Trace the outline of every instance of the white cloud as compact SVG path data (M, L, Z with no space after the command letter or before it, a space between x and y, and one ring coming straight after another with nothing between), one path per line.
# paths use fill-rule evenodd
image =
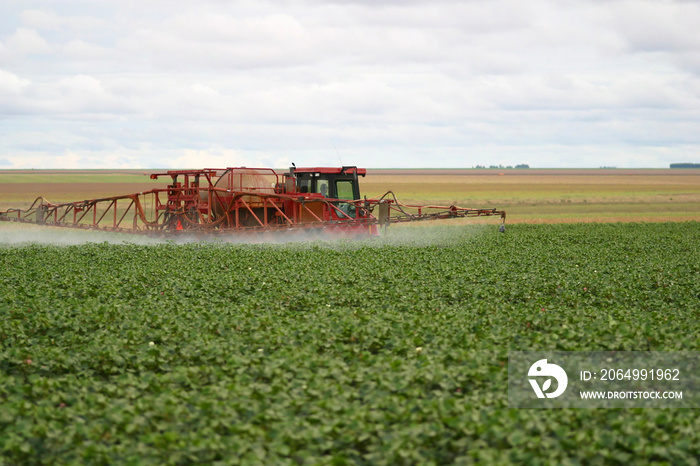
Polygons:
M26 26L42 30L52 31L61 30L69 30L74 33L78 31L86 31L98 29L107 27L108 22L106 19L82 15L66 15L60 14L50 8L44 9L32 9L23 11L18 15ZM54 2L47 2L47 5L52 5Z
M24 96L30 88L31 84L29 80L20 77L13 73L0 69L0 119L6 118L10 115L24 114L27 110L26 102Z
M628 1L616 6L616 19L622 34L628 41L628 46L634 51L646 52L663 51L677 52L681 51L696 50L700 49L700 36L696 33L700 19L700 5L696 2L634 2Z
M26 59L30 55L43 55L48 54L53 50L50 45L35 29L19 28L12 34L4 38L0 37L0 66L18 62Z
M266 67L305 62L308 43L304 29L296 19L287 15L273 14L262 17L240 18L235 16L209 13L192 13L173 16L146 28L142 27L119 39L117 49L125 55L144 60L159 68L193 71L199 70Z
M129 111L129 101L106 87L101 80L93 76L79 74L72 76L60 77L57 81L53 81L33 83L33 101L26 101L34 107L36 113L53 116L55 118L67 118L79 120L114 119L119 118L121 114Z
M251 1L184 0L143 2L134 0L60 3L37 0L31 9L8 11L0 37L0 116L8 130L0 146L0 157L17 166L80 165L192 166L190 160L218 165L337 164L336 143L344 163L372 166L466 166L495 163L591 166L647 163L661 167L700 148L697 126L700 121L700 37L695 33L700 7L695 2L599 1L592 0L480 1Z
M45 153L28 151L19 153L15 157L7 158L4 168L13 169L31 168L52 169L72 169L77 167L86 169L113 168L125 169L142 168L148 168L146 164L141 163L138 155L130 154L126 151L115 153L96 151L63 149L56 150L52 157L47 157Z
M0 95L5 97L14 95L18 95L25 91L30 85L30 81L26 79L23 79L13 73L0 69Z
M237 151L218 147L219 148L213 148L201 150L194 150L186 149L182 155L174 159L169 165L169 167L197 168L224 168L232 166L242 166L257 167L258 165L255 161L241 155Z
M60 51L68 60L89 60L100 61L113 60L115 54L113 49L87 42L83 40L70 40L60 46Z
M51 48L47 42L36 30L24 28L19 28L15 33L6 40L6 45L10 50L20 54L45 54L50 52Z

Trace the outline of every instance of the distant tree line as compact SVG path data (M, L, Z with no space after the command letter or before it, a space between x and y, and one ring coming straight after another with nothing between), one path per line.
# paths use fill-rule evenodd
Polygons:
M513 168L518 169L528 169L530 168L528 164L519 164L514 166L510 165L506 166L500 165L491 165L487 167L488 166L478 165L474 166L475 169L513 169Z
M671 163L670 166L671 169L678 168L700 168L700 163Z

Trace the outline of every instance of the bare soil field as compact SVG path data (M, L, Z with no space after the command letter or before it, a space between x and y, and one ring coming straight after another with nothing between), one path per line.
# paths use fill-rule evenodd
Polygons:
M364 193L371 197L390 189L406 204L428 203L472 207L496 207L507 211L509 223L545 223L641 221L647 222L700 220L700 170L628 169L569 169L487 170L370 170L362 185Z
M569 175L593 175L597 176L614 175L638 175L642 174L653 175L687 175L693 169L575 169L554 169L542 168L520 169L447 169L435 168L437 169L367 169L368 174L393 175L465 175L484 176L527 175L550 175L554 176Z
M683 169L451 169L369 169L366 177L361 179L361 192L368 197L377 197L390 190L405 204L457 205L467 207L505 209L510 223L614 222L621 221L700 221L700 170ZM28 207L36 197L41 196L55 203L98 198L143 191L165 186L169 179L150 180L148 175L158 170L0 170L0 210Z
M148 190L161 186L161 183L146 182L138 183L24 183L0 184L0 204L15 203L29 203L41 195L48 200L55 203L76 201L88 199L92 199Z

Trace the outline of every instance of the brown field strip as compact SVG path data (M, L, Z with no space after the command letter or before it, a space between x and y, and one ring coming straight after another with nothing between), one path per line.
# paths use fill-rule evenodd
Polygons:
M558 174L553 170L528 173L522 170L517 173L500 172L435 175L432 171L413 174L369 174L362 182L362 191L370 197L392 190L403 203L410 204L430 203L479 208L495 208L507 210L509 223L538 223L644 221L700 221L700 171L690 170L633 170L621 174L617 171L563 170Z
M37 197L41 196L54 203L70 202L114 196L146 191L159 187L164 187L166 183L145 182L141 183L24 183L0 184L0 211L9 208L27 208Z

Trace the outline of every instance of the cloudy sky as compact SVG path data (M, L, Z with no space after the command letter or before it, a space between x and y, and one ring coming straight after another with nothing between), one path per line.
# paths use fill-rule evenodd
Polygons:
M1 0L0 5L0 168L188 168L193 167L319 165L355 165L367 167L464 167L526 163L533 167L667 167L670 162L700 162L700 1L581 0L262 0L240 1L208 0Z

